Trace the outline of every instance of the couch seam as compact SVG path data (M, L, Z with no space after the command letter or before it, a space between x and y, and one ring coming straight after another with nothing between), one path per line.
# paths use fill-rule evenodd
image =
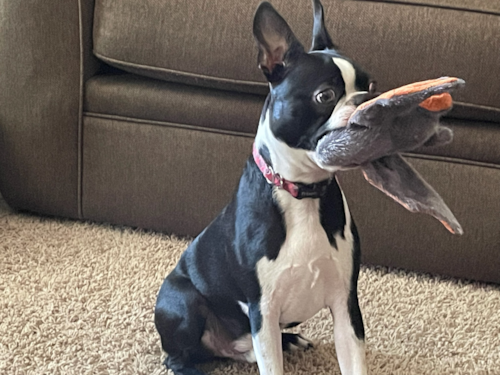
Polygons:
M139 119L131 117L115 115L111 115L93 112L83 112L84 117L94 118L108 120L114 120L137 124L144 124L163 127L169 127L178 129L189 130L212 133L224 135L229 135L247 138L254 138L255 134L241 132L207 128L195 125L182 124L163 121ZM473 166L500 170L500 165L492 163L484 162L444 156L430 155L411 153L402 153L403 156L415 159L420 159L432 161L445 162L462 165Z
M83 117L84 75L84 57L83 34L83 13L81 0L78 0L79 26L80 70L80 91L78 115L78 139L77 154L78 152L77 161L78 165L77 188L77 210L78 216L81 220L83 217L83 201L82 203L83 180Z
M178 70L163 68L151 65L139 64L126 61L105 56L99 53L94 50L93 52L96 57L112 65L113 63L120 64L123 66L148 71L148 70L159 73L165 73L180 77L204 80L208 82L218 82L224 84L242 85L254 90L256 89L263 90L268 86L264 83L255 82L243 80L237 80L219 77L215 77L206 75L180 71ZM481 109L500 113L500 108L495 107L490 105L486 105L477 103L458 101L454 102L468 108ZM154 79L158 79L165 82L169 82L168 80L151 77L144 74L132 73L128 73ZM243 92L246 94L264 96L268 94L263 92ZM213 89L233 92L233 90L226 88L213 88ZM369 2L379 2L379 0L362 0ZM171 81L177 83L184 83L181 81Z
M248 138L254 138L256 133L250 133L227 130L222 129L210 128L205 127L197 125L183 124L165 121L141 119L127 116L113 115L106 114L94 112L90 112L84 111L82 116L86 117L109 120L115 120L129 123L140 124L144 124L162 127L167 127L188 130L219 134L224 135L228 135L241 137Z
M489 116L498 115L498 120L487 117L485 119L485 115L481 116L477 116L477 118L471 117L473 118L467 118L459 116L453 117L453 110L445 117L467 120L479 121L495 123L495 124L499 123L500 117L500 108L486 105L465 102L459 101L454 101L454 104L458 106L458 110L461 107L467 110L473 110L486 111Z
M426 160L431 161L444 162L461 165L470 166L480 167L484 168L500 170L500 165L492 163L465 159L461 158L457 158L445 156L431 155L411 153L402 153L403 156L408 158Z
M157 66L134 63L102 55L94 50L93 52L95 56L104 61L109 63L113 63L120 64L124 66L139 69L146 70L150 70L156 72L166 73L174 75L187 77L195 79L200 79L213 82L218 82L226 84L243 85L255 89L263 89L268 86L263 82L255 82L244 80L239 80L227 78L210 76L202 74L186 72L181 71L172 69L157 67Z
M466 12L483 14L496 16L500 16L500 12L475 9L465 8L467 7L448 6L433 4L422 3L412 2L399 1L395 0L363 0L361 1L368 2L378 3L395 4L411 6L425 7L441 9ZM359 0L348 0L353 1L359 2Z
M455 104L463 106L468 108L479 109L483 109L489 111L495 112L500 114L500 108L488 105L479 104L471 103L460 101L454 101Z

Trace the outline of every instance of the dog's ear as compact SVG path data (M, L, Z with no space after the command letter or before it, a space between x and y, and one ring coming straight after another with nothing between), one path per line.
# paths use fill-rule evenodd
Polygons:
M314 19L313 34L313 38L312 42L311 51L330 49L335 49L336 47L332 41L330 36L326 28L324 20L324 12L322 4L319 0L313 0Z
M262 2L258 8L254 17L253 32L259 48L258 64L270 83L274 83L280 81L283 77L285 71L285 67L298 55L304 52L304 48L295 36L288 24L274 8L267 2Z

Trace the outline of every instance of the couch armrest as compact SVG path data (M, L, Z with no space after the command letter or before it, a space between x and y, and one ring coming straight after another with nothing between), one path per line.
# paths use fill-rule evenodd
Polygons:
M98 69L98 62L92 55L91 37L94 0L62 0L42 1L30 0L22 1L0 0L0 191L7 203L15 208L48 214L75 217L80 217L80 156L81 110L83 82Z

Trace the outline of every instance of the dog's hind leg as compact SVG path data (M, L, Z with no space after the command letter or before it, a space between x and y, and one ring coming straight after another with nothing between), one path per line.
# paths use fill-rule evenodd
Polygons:
M203 345L201 339L204 332L208 310L205 300L194 287L189 279L172 273L165 280L159 292L155 309L155 324L161 338L162 347L168 356L164 363L176 375L205 375L195 368L194 364L206 361L214 357Z

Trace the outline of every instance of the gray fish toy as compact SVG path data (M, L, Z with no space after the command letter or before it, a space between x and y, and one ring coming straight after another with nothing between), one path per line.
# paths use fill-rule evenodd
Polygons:
M354 110L345 126L332 130L318 142L315 152L315 159L321 166L328 167L337 166L342 168L357 167L361 168L366 180L412 212L419 212L429 214L440 220L451 233L463 234L462 227L439 195L402 157L399 153L412 151L422 146L435 146L450 143L453 138L452 130L440 124L439 119L450 110L453 102L450 93L457 88L464 86L465 82L459 78L443 77L438 79L414 83L384 93L356 107L354 103L364 98L352 98Z

